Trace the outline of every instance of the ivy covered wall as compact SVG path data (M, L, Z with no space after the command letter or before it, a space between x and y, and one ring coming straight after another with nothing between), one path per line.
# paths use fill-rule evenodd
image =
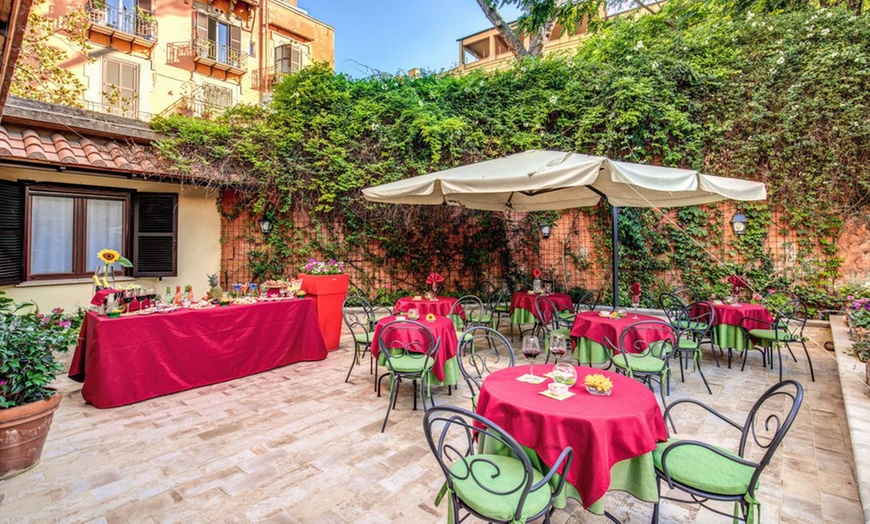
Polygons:
M844 222L862 223L870 177L870 119L866 118L870 95L870 18L840 9L804 9L776 14L734 13L732 2L673 0L657 15L607 22L571 57L524 61L508 71L465 75L430 74L415 78L385 76L354 80L317 66L284 78L268 108L238 107L214 123L174 117L154 121L155 128L175 135L158 146L181 168L238 187L244 194L223 202L225 243L244 243L225 264L226 279L239 272L261 277L293 272L312 255L350 261L355 284L369 293L415 289L431 270L444 272L457 291L474 288L487 278L521 284L530 268L575 266L568 286L606 287L609 275L603 262L609 257L609 209L567 210L559 214L508 215L442 207L383 206L364 202L359 191L364 187L530 149L555 149L603 155L622 160L694 168L713 174L766 182L770 202L740 206L751 222L748 235L734 239L726 232L734 206L669 210L664 216L654 210L626 209L620 224L623 282L642 281L651 289L681 280L711 293L730 272L746 273L757 288L791 285L816 306L830 302L842 261L836 246ZM541 241L536 229L541 220L557 221L557 231L577 231L575 236ZM266 214L277 226L265 240L246 218Z

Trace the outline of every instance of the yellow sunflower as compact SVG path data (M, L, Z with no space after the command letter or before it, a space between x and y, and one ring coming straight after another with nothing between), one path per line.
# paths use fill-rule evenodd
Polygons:
M97 256L106 264L110 264L118 261L121 257L120 253L117 251L109 249L105 249L98 252Z

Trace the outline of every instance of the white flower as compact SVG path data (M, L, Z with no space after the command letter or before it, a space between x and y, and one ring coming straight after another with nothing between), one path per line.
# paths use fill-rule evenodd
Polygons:
M754 13L755 12L750 11L747 16L747 19L751 19L755 16Z
M825 28L820 32L822 36L826 36L830 33L830 29L829 28Z
M807 38L813 38L814 34L815 33L810 32L808 33L807 34Z
M655 61L653 61L651 65L653 69L657 69L658 67L658 63Z
M829 57L833 59L836 58L839 56L839 53L835 51Z
M645 48L644 44L642 40L638 41L634 48L636 50L640 50Z
M785 60L784 56L780 56L776 61L776 63L780 65L784 63L785 61Z
M422 107L424 106L424 102L421 100L419 100L418 103L419 106Z
M558 98L556 95L552 95L549 99L549 102L553 105L554 105L558 102Z
M833 13L829 11L828 11L826 15L827 18L831 18L833 15Z

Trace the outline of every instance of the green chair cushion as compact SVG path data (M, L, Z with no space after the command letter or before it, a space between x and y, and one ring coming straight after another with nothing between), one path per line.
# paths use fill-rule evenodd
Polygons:
M764 340L786 342L798 341L800 338L793 334L783 330L763 329L754 329L749 332L752 337Z
M695 350L699 348L699 343L693 340L684 338L679 338L678 345L679 349L690 349Z
M503 313L509 313L510 309L510 305L498 305L494 306L493 311Z
M487 323L491 322L492 316L488 313L476 312L472 312L468 315L469 321L474 322L478 322Z
M418 357L405 354L393 356L387 361L388 368L395 372L404 373L411 373L418 372L422 373L433 367L435 361L431 358L427 359L422 354Z
M521 492L524 470L522 462L516 458L497 455L480 454L470 456L466 458L475 476L468 475L468 466L461 460L454 463L450 469L455 494L462 502L478 513L494 520L510 521L514 518ZM525 501L522 514L529 517L545 510L551 501L550 486L546 484L535 491L530 492ZM499 492L517 491L504 495L497 495L484 490L477 482L485 484L488 489ZM539 482L544 476L535 469L533 475L533 483Z
M687 486L711 493L726 495L741 495L747 493L754 472L754 468L730 460L700 446L687 445L676 449L669 453L667 459L668 470L672 479ZM657 470L662 472L661 457L667 447L680 439L671 439L666 442L659 443L653 452L653 460ZM729 451L717 448L736 458L740 458Z
M559 312L559 317L565 320L570 320L576 317L576 315L573 311L569 310L564 310Z
M628 370L629 368L632 372L649 373L662 373L665 368L664 361L650 354L645 355L623 354L615 355L611 359L616 366L622 369Z
M677 322L676 325L679 329L683 330L687 329L697 331L706 331L708 327L706 323L695 321L689 321L683 320Z
M364 332L362 333L358 333L354 335L355 341L360 344L370 344L372 341L372 332Z

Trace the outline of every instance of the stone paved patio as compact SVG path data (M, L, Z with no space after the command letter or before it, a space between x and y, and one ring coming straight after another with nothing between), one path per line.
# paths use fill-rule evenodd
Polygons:
M57 415L41 462L35 469L0 483L0 522L379 522L446 522L446 504L435 508L433 501L443 479L422 435L421 412L411 411L410 388L403 390L385 435L379 432L387 401L374 395L367 365L355 369L349 384L343 382L352 354L348 337L324 362L300 363L254 376L108 410L98 410L82 402L79 384L63 378L58 383L65 396ZM835 362L820 346L831 337L828 330L814 329L812 350L817 380L811 384L804 360L789 362L787 376L802 382L808 391L798 421L762 478L763 523L863 522L852 466L851 450ZM673 384L671 399L692 396L710 404L730 416L741 419L757 396L776 381L776 373L761 368L759 356L751 355L747 370L716 368L708 353L703 364L714 395L708 395L695 372ZM681 438L694 436L733 447L737 440L721 425L685 415L677 419ZM608 494L606 508L625 523L649 522L652 506L620 493ZM697 508L665 502L661 522L700 523L730 521ZM574 502L554 515L556 523L604 522L603 518L588 514ZM464 389L457 395L438 394L436 402L471 406Z

